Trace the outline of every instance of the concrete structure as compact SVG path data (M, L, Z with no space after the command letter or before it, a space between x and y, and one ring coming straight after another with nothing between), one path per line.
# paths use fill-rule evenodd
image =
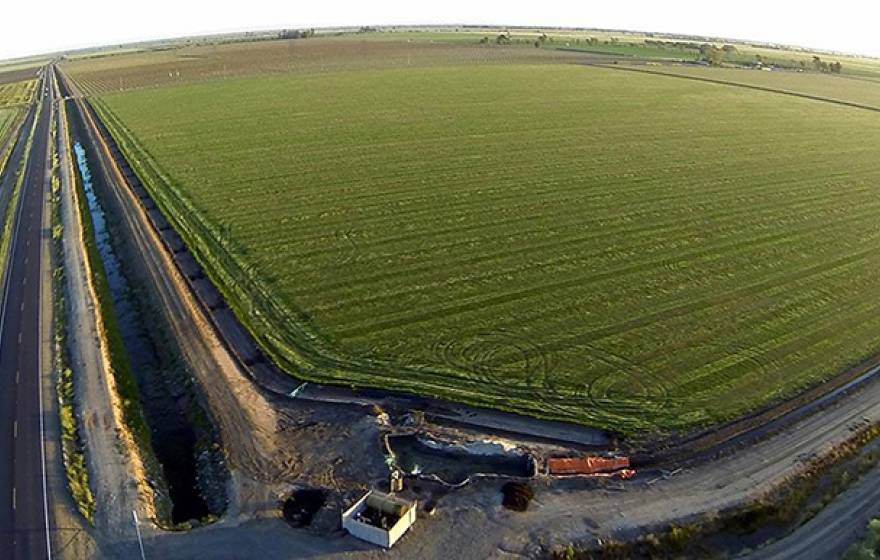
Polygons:
M342 526L352 535L362 540L390 549L416 521L416 501L411 502L386 494L374 491L370 491L342 514ZM388 523L381 524L376 521L380 518Z

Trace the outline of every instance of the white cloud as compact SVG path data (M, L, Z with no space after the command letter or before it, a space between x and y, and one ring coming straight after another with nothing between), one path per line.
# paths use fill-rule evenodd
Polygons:
M799 1L742 0L730 2L631 0L627 2L567 2L551 0L531 2L452 0L431 3L398 0L290 2L280 0L216 1L158 0L81 0L77 2L50 0L43 2L7 2L0 14L0 59L77 47L116 44L130 41L219 32L288 27L314 27L338 25L467 23L595 27L689 33L784 43L880 56L880 44L876 32L880 4L870 0L842 0L832 3L810 3Z

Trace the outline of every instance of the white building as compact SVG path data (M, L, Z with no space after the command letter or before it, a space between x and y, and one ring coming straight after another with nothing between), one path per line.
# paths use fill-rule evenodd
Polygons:
M342 514L342 526L352 535L362 540L390 549L416 521L417 502L409 502L388 494L375 491L370 491Z

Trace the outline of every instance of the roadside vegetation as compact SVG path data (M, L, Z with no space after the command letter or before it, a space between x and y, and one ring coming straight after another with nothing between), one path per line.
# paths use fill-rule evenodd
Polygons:
M53 121L52 131L51 218L53 277L53 296L54 368L56 372L56 385L61 433L62 456L69 490L78 510L90 523L94 523L95 501L90 485L85 453L85 448L79 423L75 398L73 373L70 366L67 342L67 310L64 285L64 268L62 262L62 230L60 210L60 179L58 175L59 159L56 151L57 125Z
M880 519L873 519L869 524L865 535L863 539L853 545L844 557L844 560L875 560L880 557Z

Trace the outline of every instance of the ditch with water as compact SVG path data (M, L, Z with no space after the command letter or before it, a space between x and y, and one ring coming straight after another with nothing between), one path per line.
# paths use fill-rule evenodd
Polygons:
M143 289L136 286L127 275L126 265L120 257L121 243L96 192L95 183L101 178L92 176L90 166L91 154L78 140L82 131L82 123L71 120L76 162L91 218L96 245L103 264L121 337L139 388L141 406L150 432L152 450L161 468L167 488L158 483L157 492L162 495L165 489L171 505L164 521L176 527L196 521L204 521L221 514L226 506L225 485L226 471L213 424L195 392L191 378L170 335L156 316L159 312L152 308Z

